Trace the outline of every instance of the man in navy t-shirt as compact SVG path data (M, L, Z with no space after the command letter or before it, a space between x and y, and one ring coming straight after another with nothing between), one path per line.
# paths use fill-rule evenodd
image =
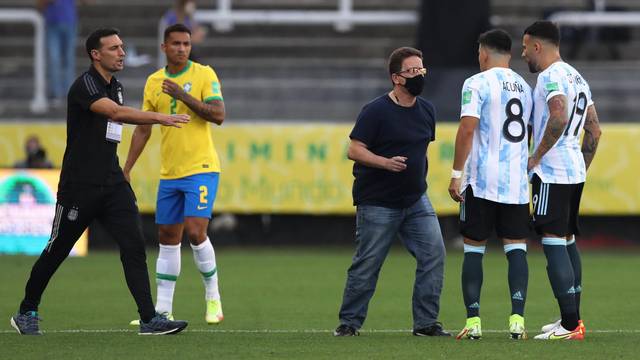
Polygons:
M422 92L426 70L423 66L421 51L412 48L405 47L394 50L389 59L389 72L394 87L391 91L364 106L350 135L351 141L348 151L348 157L355 162L353 170L354 178L353 197L356 208L356 238L357 248L348 275L339 316L340 325L334 332L335 336L357 336L367 314L368 304L374 292L379 272L394 239L399 236L410 253L416 258L417 266L413 297L413 334L417 336L450 336L438 321L439 301L442 287L445 250L436 214L426 194L427 156L428 143L435 139L435 110L432 104L417 96Z

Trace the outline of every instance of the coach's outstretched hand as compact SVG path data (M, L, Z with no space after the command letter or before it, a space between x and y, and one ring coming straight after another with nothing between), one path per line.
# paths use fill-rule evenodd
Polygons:
M158 123L164 126L171 126L179 128L182 126L180 124L188 123L190 119L190 116L186 114L179 114L167 115L161 114L161 115L158 120Z

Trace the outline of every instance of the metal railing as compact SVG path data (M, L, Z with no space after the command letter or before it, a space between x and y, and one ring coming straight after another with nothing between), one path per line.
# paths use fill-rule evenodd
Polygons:
M415 11L389 11L385 10L375 11L353 11L353 0L338 0L337 10L232 10L231 4L232 0L217 0L217 10L199 11L195 17L197 21L210 23L218 31L222 32L231 30L235 24L249 24L298 25L333 24L336 31L343 32L349 31L357 24L382 24L389 25L413 23L417 22L418 17Z
M337 32L346 32L352 30L354 25L401 25L414 24L418 22L418 15L416 11L388 10L369 11L353 9L353 0L338 0L337 9L333 10L232 10L232 0L217 0L217 10L199 10L194 14L194 18L197 22L211 25L216 31L223 32L231 31L236 24L299 25L315 25L326 24L333 25ZM161 43L164 29L166 25L165 19L161 19L158 28L158 37ZM165 60L162 51L158 50L158 65L163 67Z
M48 105L46 94L44 35L45 27L43 18L40 13L32 9L3 9L0 12L0 22L7 23L21 23L28 22L34 25L34 31L34 93L30 106L30 110L34 113L43 113L47 111Z
M640 25L640 12L636 11L625 12L619 11L593 11L589 12L581 11L560 11L552 14L549 18L549 20L557 23L561 26L565 25L580 26L636 26Z

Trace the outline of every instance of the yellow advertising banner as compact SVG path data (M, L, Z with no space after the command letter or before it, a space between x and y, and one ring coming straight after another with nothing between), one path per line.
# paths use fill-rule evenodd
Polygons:
M354 212L351 195L353 163L345 156L352 124L314 123L310 124L262 123L225 124L221 127L214 127L213 136L222 164L219 189L214 208L215 212L264 213L350 214ZM640 157L640 124L608 124L603 126L603 136L594 163L589 171L581 208L583 214L615 215L640 214L640 182L636 178L640 173L638 161ZM454 149L454 141L457 128L457 123L438 123L436 141L429 146L428 194L439 214L454 214L458 212L457 204L450 199L447 191ZM7 166L20 159L24 152L23 143L28 135L35 134L39 136L53 163L60 167L65 145L66 134L64 124L41 123L37 124L0 124L0 150L4 155L2 165ZM132 184L137 196L140 209L144 212L154 212L160 162L160 131L155 127L153 134L132 173ZM118 151L121 165L126 158L133 127L127 125Z

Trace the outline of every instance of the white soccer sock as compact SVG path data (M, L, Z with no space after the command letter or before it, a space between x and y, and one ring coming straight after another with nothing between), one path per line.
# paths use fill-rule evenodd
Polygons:
M191 244L192 249L196 266L203 276L203 280L205 287L205 300L219 300L220 298L218 283L218 276L215 255L214 249L208 236L203 243L196 245Z
M165 245L159 244L160 249L156 265L157 301L156 306L156 311L159 313L172 313L172 305L175 285L180 272L181 266L180 245Z

